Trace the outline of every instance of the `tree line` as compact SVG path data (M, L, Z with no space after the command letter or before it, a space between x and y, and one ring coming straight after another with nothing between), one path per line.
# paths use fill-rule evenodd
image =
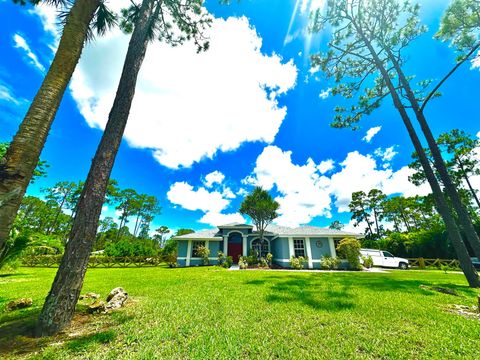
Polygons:
M440 27L434 38L449 42L458 54L457 61L435 85L431 79L418 79L412 74L407 73L406 66L408 59L406 53L413 42L427 31L419 16L420 6L407 0L327 0L326 8L314 11L311 28L313 32L329 31L328 50L311 56L312 65L320 70L335 83L331 93L344 97L351 104L336 107L336 114L332 123L332 127L358 129L359 121L375 112L387 98L391 101L410 138L426 180L431 187L436 209L441 217L470 287L480 287L480 280L468 252L466 242L472 248L475 255L480 258L480 240L470 215L448 171L446 163L429 125L427 107L432 100L440 96L440 88L452 76L461 65L469 62L480 47L480 2L476 0L453 0L441 20ZM422 141L427 143L433 166L423 146ZM415 128L414 123L418 124L420 132Z
M0 252L4 248L28 185L31 180L64 92L81 55L84 44L95 33L100 36L113 26L118 26L131 36L119 84L105 129L77 203L63 258L40 315L37 330L38 335L51 335L61 330L70 322L82 287L89 256L94 245L101 211L107 191L110 176L128 118L138 75L149 43L158 39L174 47L190 40L196 44L199 51L207 51L209 44L203 33L212 21L201 0L178 0L170 1L152 0L132 1L130 7L119 14L113 14L102 0L78 0L70 2L58 0L13 0L21 4L51 3L62 8L63 31L55 56L42 84L0 164ZM429 79L414 83L413 78L404 71L406 60L404 50L426 30L418 17L419 7L402 0L327 0L325 8L312 14L311 31L322 31L328 28L330 39L327 52L311 56L312 66L319 68L336 82L333 93L358 102L348 107L339 106L332 126L357 128L357 122L377 109L385 98L390 97L409 134L426 178L432 189L436 209L442 218L470 286L479 288L480 280L471 262L459 229L466 234L465 239L480 257L480 241L475 231L469 214L449 174L426 118L425 108L429 101L437 97L440 86L463 64L468 61L479 47L480 5L478 0L454 0L443 18L437 38L451 43L459 54L458 61L432 89ZM412 120L419 123L434 162L432 167ZM142 224L139 217L136 227L139 232ZM435 170L443 184L445 191L441 188Z
M386 249L404 256L439 257L456 256L450 245L446 242L444 222L436 208L436 204L433 195L407 197L403 196L388 196L378 189L372 189L368 192L360 191L354 192L349 207L355 226L365 226L364 232L365 236L364 246L380 247L384 246ZM442 154L446 160L446 164L449 175L455 183L459 194L474 224L476 230L480 228L480 206L478 199L477 190L473 188L471 181L472 177L480 174L480 160L478 152L480 148L480 142L477 138L458 129L442 134L437 138L437 142L442 150ZM413 160L409 167L415 171L408 180L418 186L426 182L426 176L419 162L415 151L412 155ZM413 253L409 253L408 246L417 245ZM423 253L419 241L426 244ZM438 249L433 249L432 243L436 243ZM468 246L469 253L473 253L473 249ZM432 242L433 237L441 240ZM453 208L451 201L448 207ZM441 184L440 176L436 174ZM332 223L332 227L339 226ZM442 186L444 193L446 188ZM415 245L415 237L418 241Z

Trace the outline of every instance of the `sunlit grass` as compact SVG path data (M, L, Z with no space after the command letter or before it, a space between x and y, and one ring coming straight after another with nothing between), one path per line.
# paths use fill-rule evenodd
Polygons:
M387 273L304 273L269 271L229 271L213 268L190 268L178 269L152 268L136 269L92 269L88 271L84 291L98 292L104 296L114 287L123 286L133 298L131 304L121 311L108 315L82 317L64 334L54 338L39 340L18 336L13 339L0 341L1 356L12 357L13 352L36 358L124 358L229 359L233 358L328 359L376 358L394 359L417 358L477 359L480 342L480 322L444 311L449 304L474 305L478 292L468 288L462 275L428 271L395 271ZM19 328L32 325L55 274L55 269L32 269L22 268L16 275L0 277L0 310L8 300L20 297L33 297L35 307L11 313L0 312L0 337L20 332ZM419 289L420 284L453 287L461 296L457 297Z

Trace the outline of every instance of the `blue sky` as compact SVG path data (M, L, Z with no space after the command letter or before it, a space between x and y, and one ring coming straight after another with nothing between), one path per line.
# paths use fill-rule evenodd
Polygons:
M212 47L206 54L197 55L190 44L174 50L160 44L151 44L143 66L124 141L119 152L112 177L118 180L121 186L157 196L162 206L162 214L155 219L154 226L166 225L173 229L184 227L200 229L242 219L237 212L244 194L257 184L269 189L281 204L279 224L290 226L305 224L326 226L336 219L348 224L350 219L347 207L351 192L378 187L388 194L402 193L406 195L425 194L429 188L417 188L407 182L412 146L400 120L389 101L360 124L362 128L358 132L330 128L334 106L344 103L341 98L331 96L327 90L332 86L321 74L310 72L309 55L325 47L329 34L310 35L305 31L309 10L321 5L322 0L246 0L223 7L210 0L206 6L215 19L209 33ZM29 188L28 193L38 195L40 189L61 180L79 181L85 179L113 98L129 37L116 31L87 45L69 88L64 97L42 156L50 165L48 176ZM52 58L58 34L55 24L55 11L44 7L35 9L16 6L9 1L0 1L3 30L0 35L0 141L9 141L14 134L40 84ZM430 103L426 113L435 135L457 127L473 134L478 134L478 89L480 70L467 64L442 88L443 97ZM422 0L422 20L431 29L410 47L407 71L421 79L442 77L454 63L455 53L446 45L431 38L449 1L445 0ZM114 209L105 209L104 215L114 215ZM114 6L120 6L122 1L109 1Z

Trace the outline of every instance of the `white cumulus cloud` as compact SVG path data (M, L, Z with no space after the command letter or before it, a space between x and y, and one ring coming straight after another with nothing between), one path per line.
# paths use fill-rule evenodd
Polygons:
M364 141L368 143L370 143L373 137L380 131L382 127L380 126L376 126L378 127L373 127L368 130L367 129L366 135L361 139Z
M360 154L357 150L349 153L344 161L340 163L342 169L331 176L331 184L329 188L330 194L335 197L335 204L339 212L349 212L348 205L351 200L351 193L358 191L363 191L367 192L374 188L382 190L386 195L401 194L406 196L423 195L430 193L430 189L427 184L417 187L408 181L408 177L413 174L413 170L405 166L396 171L389 168L378 168L376 160L370 155L366 155Z
M225 178L225 175L219 171L217 170L210 173L205 176L204 183L207 188L211 188L214 184L221 184Z
M242 143L260 141L268 143L273 141L287 112L278 102L279 97L294 87L297 75L297 69L292 60L286 62L276 54L266 55L261 52L262 40L246 18L215 19L207 33L210 40L210 50L196 55L196 47L191 43L173 48L162 43L152 43L147 52L139 77L125 136L129 144L134 147L151 149L154 157L160 163L170 168L187 167L206 158L211 158L219 151L227 152L237 149ZM128 43L129 37L118 31L114 32L87 45L71 82L71 90L81 112L91 127L104 128L114 97ZM104 54L109 54L107 61Z
M322 215L330 218L330 197L327 190L330 180L319 173L318 166L312 159L308 159L304 165L299 165L293 164L291 157L291 151L283 151L279 148L275 146L267 146L257 159L255 168L252 175L247 182L262 186L265 190L271 190L275 185L276 191L280 194L274 199L280 203L279 216L275 221L277 224L285 226L296 226L309 223L316 216Z
M344 161L339 163L340 167L335 173L332 160L324 160L318 165L310 158L303 164L293 164L291 157L292 153L281 149L275 146L267 146L259 156L252 174L242 180L243 184L252 186L259 185L270 191L275 191L279 194L274 198L280 203L279 216L275 221L278 225L295 226L309 223L314 217L319 216L331 217L332 202L339 212L349 212L348 205L351 200L351 194L356 191L363 191L367 192L374 188L382 190L386 195L401 194L406 196L423 195L429 194L430 190L427 184L417 187L409 182L408 177L414 172L406 166L394 171L391 167L381 168L373 156L361 154L357 151L349 152ZM332 174L327 177L325 169L329 169Z
M15 44L15 48L21 49L29 60L28 62L36 68L42 72L46 71L45 70L45 67L41 64L36 55L31 49L25 38L20 35L21 34L15 33L13 37L14 42Z
M226 214L222 212L229 206L231 201L227 194L214 190L211 191L203 187L195 188L187 182L177 182L172 185L167 193L167 197L170 202L187 210L195 211L198 210L203 212L204 214L199 221L214 226L232 222L244 222L243 217L237 213Z
M332 89L330 88L326 88L328 89L321 90L321 92L319 94L319 98L323 100L327 99L330 95Z
M399 153L395 151L395 146L392 146L384 149L382 148L375 149L374 154L383 160L383 161L388 163L389 162Z
M317 167L321 174L324 174L334 169L335 164L333 159L326 159L328 160L321 161L319 165Z

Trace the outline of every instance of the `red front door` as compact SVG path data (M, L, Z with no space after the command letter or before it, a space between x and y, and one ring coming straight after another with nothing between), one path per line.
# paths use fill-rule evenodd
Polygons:
M232 256L233 260L234 263L238 263L238 259L241 255L242 257L242 252L243 248L241 243L229 243L228 246L228 256Z

